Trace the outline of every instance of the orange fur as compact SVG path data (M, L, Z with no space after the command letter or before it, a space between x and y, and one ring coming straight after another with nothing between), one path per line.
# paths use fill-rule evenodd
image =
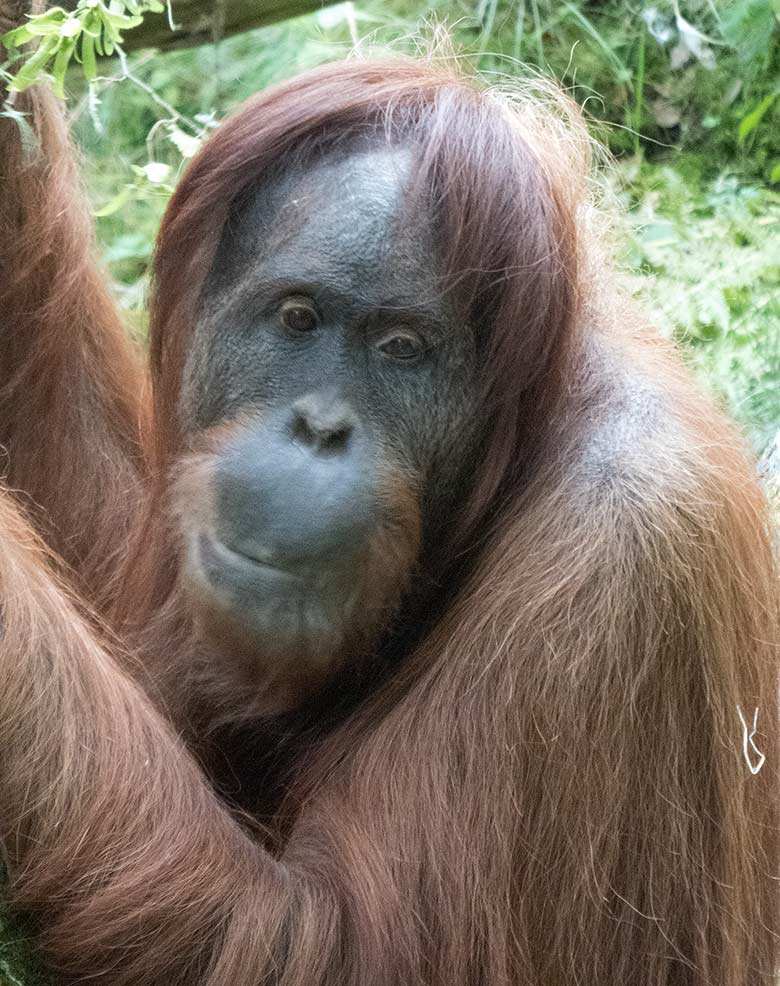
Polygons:
M142 433L148 431L141 362L122 325L93 254L91 215L81 190L66 122L51 92L34 89L19 95L14 108L26 114L37 142L25 148L16 121L0 118L0 225L6 245L0 265L0 445L5 452L2 473L8 488L20 493L22 505L62 560L78 574L78 584L91 598L106 601L106 589L124 551L140 493L143 472Z
M329 66L261 96L216 134L182 182L160 233L151 356L156 408L150 490L122 518L140 512L125 567L113 572L114 623L123 641L98 640L8 493L1 496L0 823L16 902L36 919L44 953L65 982L192 986L562 986L749 986L773 980L778 963L777 719L778 589L763 498L732 429L694 387L674 355L622 307L608 272L589 262L581 162L528 103L515 112L444 69L402 61ZM290 147L349 129L375 125L413 129L425 147L423 174L446 197L451 271L468 270L473 301L488 315L491 355L483 411L496 423L481 478L451 540L468 560L447 610L392 677L299 761L286 805L288 832L273 854L223 807L159 710L124 670L138 657L167 688L165 700L187 708L192 634L179 592L166 510L169 469L183 452L173 413L189 318L231 199ZM743 759L738 707L760 713L757 741L768 761L754 777ZM38 498L59 504L58 442L30 485ZM66 394L56 390L30 406L41 423L65 412ZM110 517L94 502L88 526L97 545L111 534ZM134 445L120 443L109 477L133 475ZM81 432L77 454L89 463L106 449ZM85 386L101 379L100 361L81 350ZM6 309L5 343L19 336L16 309ZM102 309L92 312L87 338L103 339ZM103 436L116 427L89 405ZM60 285L44 281L55 313ZM92 275L79 266L76 283L90 285ZM71 346L80 323L64 323Z

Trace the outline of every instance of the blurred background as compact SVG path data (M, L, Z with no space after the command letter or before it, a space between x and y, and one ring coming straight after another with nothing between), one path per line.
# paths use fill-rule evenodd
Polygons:
M87 85L82 73L70 71L65 82L75 131L84 151L86 176L98 223L100 247L132 326L143 332L147 268L160 216L181 169L217 121L251 93L313 65L342 56L357 43L411 50L444 24L466 63L491 81L536 71L553 76L586 110L594 132L615 158L605 178L628 218L619 227L617 256L630 290L644 299L655 322L679 340L696 370L722 398L760 452L780 427L780 0L570 0L433 0L355 0L228 36L234 30L263 18L241 15L266 6L276 19L317 4L223 0L204 4L173 0L172 17L182 16L181 32L162 49L137 47L149 42L148 22L127 34L126 58L100 61L97 78ZM177 50L196 39L207 43Z

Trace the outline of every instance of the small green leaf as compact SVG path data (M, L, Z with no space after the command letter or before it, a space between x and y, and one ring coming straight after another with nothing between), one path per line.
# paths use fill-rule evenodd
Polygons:
M81 54L85 78L90 81L96 77L97 73L97 68L95 55L94 38L91 34L84 33L82 38Z
M55 6L49 8L43 13L30 16L28 22L28 26L34 24L61 23L70 15L61 7Z
M104 37L104 45L111 44L112 46L117 43L121 42L121 35L119 30L113 19L114 15L102 8L99 15L102 22Z
M40 73L59 46L59 38L51 37L45 40L34 54L29 57L18 73L13 77L10 88L15 91L24 91L36 82Z
M82 24L82 31L94 38L98 36L103 29L103 20L100 9L89 11L84 18Z
M76 46L76 40L73 38L68 38L62 45L58 51L54 63L52 73L55 84L55 92L60 98L64 98L64 82L67 68Z
M773 166L770 175L770 181L775 182L780 182L780 162L779 162Z
M68 18L64 11L60 11L58 16L54 18L47 18L43 16L39 18L35 17L31 18L26 26L32 36L43 37L61 33L63 25L67 22Z
M32 40L33 35L25 24L5 33L1 39L4 46L9 50L14 47L19 47Z
M764 97L751 112L746 115L741 121L739 125L738 138L740 142L744 141L747 136L756 128L765 114L773 104L777 97L777 93L773 92Z

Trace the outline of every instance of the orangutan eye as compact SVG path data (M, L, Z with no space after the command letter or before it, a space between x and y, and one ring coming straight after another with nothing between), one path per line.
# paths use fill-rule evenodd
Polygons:
M283 326L294 333L308 333L316 329L319 323L319 318L318 314L312 305L304 299L291 298L284 301L280 308L280 316Z
M426 346L421 337L409 331L394 333L381 339L376 345L383 354L393 359L406 361L417 359L425 352Z

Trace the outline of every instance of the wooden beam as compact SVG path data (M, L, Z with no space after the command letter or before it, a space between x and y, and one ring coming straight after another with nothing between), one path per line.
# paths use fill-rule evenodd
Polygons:
M167 14L146 14L142 25L125 33L123 47L128 51L142 48L155 47L163 50L190 47L213 42L215 36L226 37L317 10L332 4L334 0L220 0L172 0L173 17L176 30L171 32ZM69 0L62 5L69 8L75 6L75 0Z

